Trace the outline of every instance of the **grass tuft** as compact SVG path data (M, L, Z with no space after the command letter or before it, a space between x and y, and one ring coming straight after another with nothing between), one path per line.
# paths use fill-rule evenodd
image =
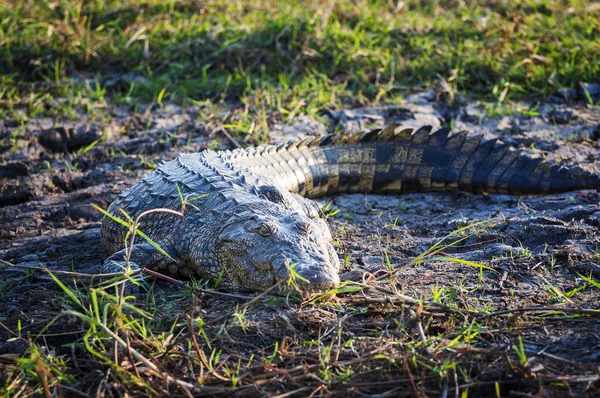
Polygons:
M0 4L0 65L0 100L4 105L0 113L29 118L46 113L75 117L74 107L94 113L109 101L130 106L140 101L162 104L166 101L183 104L239 102L252 106L260 103L266 111L279 111L291 118L300 113L314 114L326 106L341 106L347 103L396 102L411 90L442 84L447 93L463 92L500 103L511 98L552 93L557 88L574 86L578 81L597 81L600 68L600 9L587 0L571 0L568 7L561 1L483 2L351 1L287 3L270 0L258 2L123 0L80 2L18 0ZM247 130L249 122L238 128Z

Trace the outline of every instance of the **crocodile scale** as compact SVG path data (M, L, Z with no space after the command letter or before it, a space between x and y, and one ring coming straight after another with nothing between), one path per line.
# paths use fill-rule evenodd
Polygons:
M165 162L114 201L107 211L114 216L122 218L124 212L134 219L144 212L154 209L169 209L183 212L183 217L167 212L150 212L142 217L140 229L163 250L139 238L128 254L124 244L128 229L105 216L102 227L102 241L111 255L103 265L106 272L122 271L128 261L133 269L144 267L173 275L190 276L212 281L227 289L261 291L279 283L279 293L288 292L287 282L291 266L299 276L297 286L303 290L318 291L334 288L339 284L339 261L328 226L320 216L318 206L309 199L340 193L393 193L462 190L480 193L538 194L600 188L600 176L577 167L554 165L544 159L532 157L496 140L483 140L481 135L472 135L462 132L452 134L445 127L432 133L428 125L415 131L391 125L385 128L345 135L329 135L313 139L220 152L209 150L200 153L182 154L175 160Z

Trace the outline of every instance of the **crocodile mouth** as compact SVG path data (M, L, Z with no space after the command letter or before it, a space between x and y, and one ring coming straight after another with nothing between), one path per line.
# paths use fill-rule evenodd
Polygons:
M229 252L234 255L239 256L247 255L250 247L248 245L232 240L222 240L221 243L221 247Z
M303 294L324 294L330 292L339 286L339 280L336 278L329 279L326 274L321 272L308 275L302 272L292 271L295 275L287 271L285 278L289 283L283 283L279 281L284 278L277 278L279 283L282 283L282 286L287 292L292 291L297 291Z
M255 270L260 274L265 275L272 274L275 281L274 268L273 264L267 262L261 262L257 261L249 260L250 263Z
M331 294L335 294L336 287L331 287L329 288L311 288L310 290L306 290L305 292L310 294L311 295L318 295Z
M337 293L335 286L327 287L317 287L308 285L300 286L296 284L294 285L283 284L277 289L276 294L282 295L286 295L290 293L298 293L299 295L304 301L315 300L315 299L327 301L335 297Z

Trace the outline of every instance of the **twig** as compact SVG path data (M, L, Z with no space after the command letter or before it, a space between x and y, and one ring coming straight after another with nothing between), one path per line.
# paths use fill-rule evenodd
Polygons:
M222 127L218 126L220 127L216 127L214 131L213 129L213 133L215 131L222 133L235 148L241 149L242 147L229 133L229 132Z
M175 378L160 371L158 367L135 349L129 346L129 350L135 359L143 363L154 376L158 377L166 382L174 384L180 387L184 387L195 392L201 393L202 392L207 392L211 390L216 390L219 392L224 392L230 390L223 388L215 389L204 387L199 387L187 382ZM100 323L101 328L121 345L122 347L127 348L127 343L109 328L101 324Z
M547 377L543 377L535 378L536 382L543 383L565 382L569 383L574 383L595 382L600 380L600 375L584 375L582 376L565 376ZM464 390L471 387L475 387L488 385L503 384L514 384L531 383L531 379L514 379L512 380L498 380L475 382L460 385L459 388Z
M446 398L448 397L449 385L448 377L446 375L443 380L442 397L442 398Z
M5 267L4 271L14 273L26 274L28 270L15 268L11 269L6 269ZM48 276L36 275L36 279L40 281L44 281L55 282L55 281L52 277ZM27 278L27 275L23 276Z
M126 275L126 273L122 272L116 273L92 274L74 272L68 271L52 270L44 267L40 267L23 265L16 265L6 261L0 259L0 263L1 263L7 266L22 269L28 269L36 271L40 271L50 273L57 275L70 276L75 278L88 279L109 279L117 277ZM136 274L142 271L135 271L135 272L128 274L129 275Z
M125 337L126 337L127 347L127 353L132 366L135 373L137 377L141 379L141 376L135 362L133 357L131 353L131 346L130 341L129 334L126 334Z
M487 319L491 317L507 314L514 313L537 312L561 312L579 314L584 314L589 315L595 317L600 317L600 310L598 310L579 308L560 307L552 306L543 306L541 307L524 307L499 311L485 315L482 319Z
M162 279L176 285L181 287L185 287L186 283L163 274L152 270L147 268L144 268L144 273L151 275L157 278Z
M0 108L5 108L10 109L11 107L15 107L26 106L31 103L29 102L31 101L21 100L14 101L6 100L0 100Z
M422 381L427 380L432 378L428 376L422 377L415 377L411 373L409 378L395 378L392 380L382 380L362 382L334 383L331 385L331 389L337 389L337 387L346 388L344 389L353 388L371 387L375 386L377 387L389 385L397 385L401 383L405 383L415 381Z
M204 368L209 368L204 354L198 344L193 324L194 314L194 308L196 304L196 299L194 296L192 303L192 308L191 313L189 316L189 325L190 333L192 340L198 359L201 363L200 378L202 381L204 378Z
M0 321L0 327L4 328L7 331L12 335L15 336L17 336L17 334L11 330L5 325Z
M416 323L416 327L420 338L423 343L425 350L428 355L431 355L433 351L429 348L426 335L425 334L420 318L414 310L410 309L409 314L414 317Z
M167 281L181 287L185 287L191 290L213 295L218 296L222 296L227 297L244 300L251 300L254 296L250 296L232 293L223 292L207 289L192 287L189 286L189 284L160 273L146 268L143 271L148 274L153 276Z
M37 369L36 370L36 374L37 373L44 392L44 396L47 398L52 398L52 394L50 392L47 379L45 369L37 367L39 368Z
M305 391L313 389L310 387L302 387L302 388L291 391L278 395L271 397L274 398L286 398L296 394Z
M382 294L385 296L381 297L369 297L363 294L363 299L368 302L379 303L421 305L428 309L436 310L437 311L459 315L465 318L465 313L473 315L477 315L480 313L465 309L460 310L451 308L445 305L438 303L434 303L426 301L421 301L409 296L404 295L396 292L392 292L384 289L367 286L366 290L370 292Z
M404 358L402 362L404 370L406 371L409 377L411 386L412 388L413 394L418 397L421 395L419 391L416 386L414 376L413 376L406 358Z
M60 383L60 387L70 393L75 394L82 397L90 398L91 397L87 394L74 388L61 384Z
M508 351L509 345L507 345L493 349L488 349L479 347L467 346L452 347L452 351L467 353L467 354L472 353L493 356L516 355L516 353ZM527 350L525 354L532 356L540 356L559 362L574 366L594 369L596 365L588 363L580 363L568 360L548 353L532 351Z
M254 296L250 296L232 293L215 291L214 290L199 288L193 288L193 290L198 291L203 293L217 296L221 296L233 298L243 300L251 300Z
M7 266L19 269L27 269L49 273L81 279L111 279L113 278L127 275L131 276L142 272L167 281L181 287L186 287L188 284L155 271L146 268L129 273L121 272L115 273L93 274L56 270L49 269L44 267L40 267L14 264L0 259L0 262ZM254 297L250 296L225 292L221 292L213 290L200 288L189 288L192 290L212 295L228 297L243 300L250 300Z
M542 356L555 361L571 365L571 366L588 367L594 367L594 365L582 363L575 362L573 361L544 352L534 353L536 352L532 353L527 352L527 354L536 355Z
M200 347L197 340L196 335L194 328L194 309L197 303L196 297L194 297L193 300L191 313L189 317L189 326L190 332L192 339L193 345L199 360L201 362L202 368L201 372L203 378L203 369L205 368L210 371L210 366L207 361L206 356ZM213 376L222 381L230 381L224 377L219 375L216 371L211 372Z
M282 279L255 297L251 300L239 307L237 310L241 311L247 308L263 298L271 292L279 287L282 283L287 281L284 279ZM225 319L235 312L230 310L229 312L206 323L208 325L212 325Z

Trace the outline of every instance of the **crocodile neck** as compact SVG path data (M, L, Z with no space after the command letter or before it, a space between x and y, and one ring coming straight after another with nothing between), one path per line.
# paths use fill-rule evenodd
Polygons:
M295 141L277 146L269 145L222 153L222 159L237 168L247 170L252 174L271 178L290 191L311 198L340 193L393 193L462 190L475 192L508 193L514 194L559 192L600 187L600 178L577 167L561 167L539 158L534 158L495 140L482 141L482 135L469 135L465 132L450 134L450 129L441 129L431 133L431 127L423 127L414 132L410 129L399 130L393 125L381 130L375 130L347 135L330 135L310 140Z

